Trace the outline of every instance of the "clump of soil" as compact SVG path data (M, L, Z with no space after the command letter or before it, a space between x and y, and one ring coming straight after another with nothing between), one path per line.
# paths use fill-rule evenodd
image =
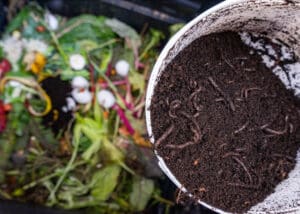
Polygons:
M41 83L41 84L43 88L46 92L50 98L52 103L52 107L51 112L44 117L43 118L43 122L47 127L51 127L51 128L55 134L57 134L62 130L66 128L69 122L72 118L72 112L68 111L69 112L63 112L62 107L67 105L66 97L70 96L71 91L71 87L69 83L60 79L60 77L50 77L46 79Z
M194 197L223 210L236 213L241 213L247 211L254 205L264 200L274 189L279 182L287 178L290 171L294 168L297 151L300 145L300 101L283 84L262 61L260 56L243 43L237 33L229 32L223 32L202 37L194 42L177 55L175 59L164 70L155 89L151 107L151 119L156 148L172 172Z

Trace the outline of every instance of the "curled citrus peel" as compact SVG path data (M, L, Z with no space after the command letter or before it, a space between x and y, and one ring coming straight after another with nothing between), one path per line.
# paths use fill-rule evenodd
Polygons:
M31 78L10 77L4 77L0 82L0 92L3 92L5 84L9 81L16 81L26 86L36 90L41 98L42 99L45 101L46 105L45 109L41 112L37 112L31 105L28 106L28 110L32 115L37 116L39 117L44 116L50 112L52 108L52 103L50 98L43 88L40 86L38 82Z

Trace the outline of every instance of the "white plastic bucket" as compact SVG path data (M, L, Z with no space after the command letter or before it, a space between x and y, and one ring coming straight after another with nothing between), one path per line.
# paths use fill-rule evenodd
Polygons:
M148 133L153 144L155 141L152 131L150 109L152 96L156 85L164 69L174 58L177 54L197 38L208 34L231 30L232 31L244 31L258 33L265 33L267 37L279 39L291 47L299 59L300 55L300 0L227 0L211 8L194 19L171 38L161 53L153 69L148 85L146 100L146 120ZM300 213L300 149L298 152L296 167L289 173L289 177L277 186L274 193L270 195L262 202L252 207L248 213ZM157 155L160 167L176 186L184 191L186 191L169 169L162 158ZM201 201L199 203L219 213L227 213Z

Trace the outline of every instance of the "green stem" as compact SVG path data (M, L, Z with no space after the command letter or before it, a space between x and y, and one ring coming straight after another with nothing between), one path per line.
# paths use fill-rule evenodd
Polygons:
M157 194L154 194L153 197L154 199L161 203L163 203L170 206L174 206L174 202L171 201L164 198Z
M42 183L55 177L59 176L62 173L60 172L57 172L53 173L42 178L32 182L28 184L27 184L20 189L27 190L31 188L32 188L40 183Z
M0 190L0 195L4 198L9 200L13 198L7 193L1 189Z
M122 162L117 163L126 171L131 174L134 175L135 175L135 172L131 169L124 163Z
M64 51L62 49L59 43L58 39L52 30L49 29L47 23L46 25L45 21L41 20L39 20L47 30L50 34L51 38L53 41L59 53L63 59L65 63L68 67L70 67L68 62L68 58Z
M63 171L62 175L59 178L59 179L56 184L54 188L51 192L49 196L50 201L50 205L53 205L56 201L56 197L55 195L58 190L63 182L67 175L72 169L74 167L73 164L77 156L79 146L79 142L75 142L75 147L72 154L71 158L67 165Z
M69 204L60 204L58 205L64 209L68 210L79 209L90 207L101 206L101 202L93 200L88 200L84 201L75 201L77 202L71 205Z
M49 31L49 32L54 43L59 53L62 57L66 65L69 67L68 58L64 51L62 49L57 38L54 33L50 30Z
M89 59L92 65L104 79L115 94L117 96L118 100L118 104L119 104L121 108L125 108L125 106L123 102L120 101L123 99L119 93L117 88L116 87L108 77L103 73L102 73L98 67L89 56Z
M40 183L42 183L53 178L58 176L61 175L61 172L55 172L51 174L41 178L28 184L27 184L20 189L26 190L32 188ZM72 166L71 170L75 169L76 167L81 165L87 162L84 161L81 161L77 163Z
M120 124L120 119L117 115L114 129L113 138L114 139L116 139L118 133L118 129Z
M157 40L157 38L153 38L148 44L145 48L142 53L139 57L139 60L145 59L144 58L147 54L150 49L156 44Z
M113 44L121 40L119 39L113 38L115 39L111 39L105 42L98 46L94 49L89 52L92 52L105 47L106 46Z

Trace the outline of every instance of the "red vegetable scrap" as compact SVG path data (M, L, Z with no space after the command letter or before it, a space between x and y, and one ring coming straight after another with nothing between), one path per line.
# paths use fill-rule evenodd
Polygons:
M44 31L46 30L44 26L40 25L36 27L36 31L40 33L46 32Z
M119 115L120 118L124 125L127 129L130 134L133 135L135 131L131 125L125 114L121 108L117 105L114 105L114 110L116 110L118 115Z
M95 90L95 80L94 75L95 77L95 72L94 68L90 63L89 68L90 79L91 87L91 92L94 92Z
M6 115L6 109L5 105L1 99L0 102L0 133L4 131L6 127L7 120Z
M2 78L5 74L6 73L10 71L12 67L10 63L7 59L2 59L0 62L0 78Z

